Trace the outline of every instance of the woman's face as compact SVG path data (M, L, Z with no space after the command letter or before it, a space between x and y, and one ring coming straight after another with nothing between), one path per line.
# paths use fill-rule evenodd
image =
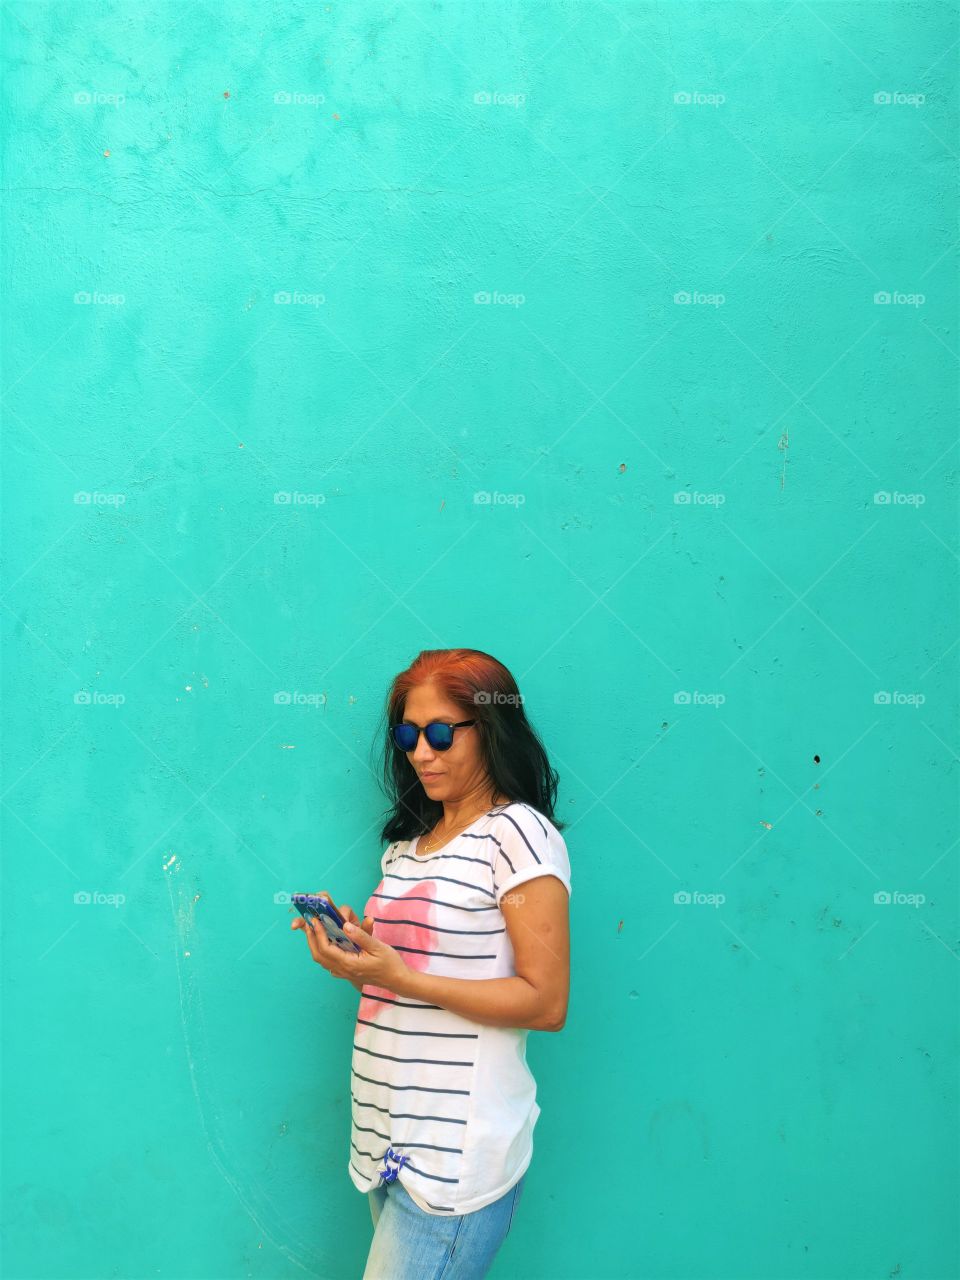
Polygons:
M432 800L455 803L486 785L487 772L480 748L480 741L476 725L455 729L452 746L448 750L439 752L430 746L425 734L421 733L415 749L406 756L419 777L427 795ZM422 727L435 720L453 724L473 718L471 714L446 699L436 686L429 682L413 687L407 695L403 721Z

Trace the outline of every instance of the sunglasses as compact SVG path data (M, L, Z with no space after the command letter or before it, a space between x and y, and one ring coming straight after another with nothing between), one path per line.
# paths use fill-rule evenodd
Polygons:
M436 721L429 723L424 728L408 723L402 723L391 726L391 735L395 746L406 753L415 750L419 740L420 732L424 733L430 746L437 751L446 751L453 745L454 729L475 724L475 719L453 724Z

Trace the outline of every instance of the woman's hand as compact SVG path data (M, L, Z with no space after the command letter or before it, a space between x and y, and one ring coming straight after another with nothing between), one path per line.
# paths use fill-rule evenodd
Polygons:
M373 917L367 916L361 922L350 907L345 904L336 908L350 927L346 931L361 949L360 954L344 951L331 942L319 921L309 921L299 916L290 923L293 930L300 929L305 931L312 958L335 977L348 979L359 991L366 984L379 986L394 991L394 983L401 980L409 971L399 952L373 935ZM331 902L329 894L323 891L316 896L324 896Z

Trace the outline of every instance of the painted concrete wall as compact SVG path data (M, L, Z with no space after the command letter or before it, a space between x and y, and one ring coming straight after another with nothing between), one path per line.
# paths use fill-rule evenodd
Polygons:
M955 260L955 11L944 3L388 3L179 5L9 3L5 8L4 865L6 1275L25 1278L358 1276L370 1236L367 1206L346 1178L353 994L312 967L276 893L319 886L361 903L378 876L380 796L368 766L387 682L421 648L464 644L494 652L513 669L558 769L574 877L574 994L565 1032L530 1037L543 1111L528 1191L495 1275L743 1280L956 1276L957 1041Z

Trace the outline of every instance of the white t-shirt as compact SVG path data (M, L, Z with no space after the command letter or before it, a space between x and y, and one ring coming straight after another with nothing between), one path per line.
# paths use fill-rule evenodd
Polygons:
M533 1130L539 1116L535 1081L526 1062L527 1029L485 1026L434 1004L402 998L383 988L365 985L361 992L352 1057L351 1084L352 1108L350 1178L363 1193L381 1185L380 1171L398 1170L397 1178L421 1209L437 1216L474 1212L504 1195L526 1171L533 1153ZM503 896L534 877L554 874L571 892L570 867L565 841L549 819L528 805L516 801L489 811L437 852L419 858L415 853L419 839L395 842L382 854L382 879L363 910L374 919L374 935L399 950L410 968L446 977L484 979L515 976L514 954L500 906Z

